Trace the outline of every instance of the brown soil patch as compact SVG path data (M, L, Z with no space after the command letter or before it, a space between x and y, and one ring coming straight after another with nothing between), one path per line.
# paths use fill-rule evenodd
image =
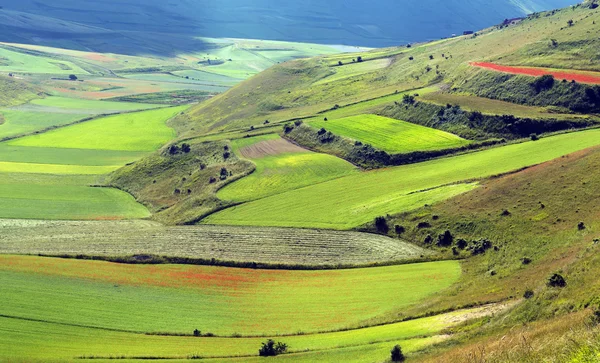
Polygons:
M241 148L239 152L243 158L254 159L263 157L268 156L272 156L287 153L296 153L305 152L306 150L284 139L274 139L260 142L246 147Z

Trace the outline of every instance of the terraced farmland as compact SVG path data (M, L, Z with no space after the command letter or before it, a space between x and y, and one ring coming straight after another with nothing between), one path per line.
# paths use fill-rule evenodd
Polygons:
M257 199L333 179L357 172L356 168L348 162L330 155L310 152L282 139L276 134L233 140L232 145L235 152L241 156L251 160L257 165L254 173L220 190L217 196L223 200L240 201L245 201Z
M84 149L111 150L138 151L152 151L157 149L175 136L174 131L165 125L165 121L173 117L183 110L188 106L181 106L110 116L47 132L43 134L22 138L9 142L10 145L37 147L50 147Z
M471 189L473 185L456 185L430 190L428 189L462 181L496 175L551 160L558 157L599 144L600 130L595 129L549 137L533 142L527 142L411 165L356 174L335 180L269 197L230 208L212 215L201 222L208 224L251 225L264 226L284 226L347 229L372 221L375 217L391 213L398 213L448 198Z
M362 264L420 258L420 256L431 256L432 252L403 241L367 233L284 228L270 228L203 226L168 227L148 221L44 221L22 220L0 220L0 227L3 232L0 242L0 254L41 254L56 255L125 256L152 254L161 256L197 258L275 264L327 265Z
M465 146L471 142L455 135L442 131L402 121L376 115L364 114L334 120L310 122L310 125L316 128L323 128L337 135L343 136L369 144L379 149L392 153L407 153L417 151L426 151Z
M361 325L370 320L400 313L403 309L447 288L459 278L461 271L458 261L445 261L363 269L315 271L256 270L217 267L166 265L123 265L104 262L0 255L0 280L3 292L0 298L3 307L2 314L16 317L83 326L141 332L159 332L190 333L196 328L219 335L228 335L241 332L245 335L326 331ZM263 295L258 291L270 291Z

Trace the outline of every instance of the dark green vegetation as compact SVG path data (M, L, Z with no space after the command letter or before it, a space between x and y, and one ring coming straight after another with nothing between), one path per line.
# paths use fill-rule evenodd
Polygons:
M539 77L512 76L475 67L470 62L546 67L599 71L596 33L600 10L591 2L571 8L532 15L466 35L423 44L342 54L329 47L266 41L201 39L212 46L206 53L190 52L160 58L106 54L14 44L0 46L1 65L16 81L43 91L1 110L11 140L0 145L0 211L10 217L53 219L122 219L147 217L152 220L99 221L0 220L0 360L153 359L235 361L281 360L315 362L352 361L513 362L589 362L598 357L599 309L597 209L600 160L597 87ZM276 64L301 55L326 55ZM48 112L48 128L38 116ZM171 50L179 46L174 36Z

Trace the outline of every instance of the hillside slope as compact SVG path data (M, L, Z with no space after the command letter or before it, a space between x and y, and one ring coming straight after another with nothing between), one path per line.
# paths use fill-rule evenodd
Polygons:
M436 83L442 83L446 89L466 87L470 77L491 72L469 66L470 61L493 61L511 65L522 65L598 71L600 39L589 36L598 30L596 23L600 22L600 11L586 6L580 6L573 10L567 9L534 15L523 21L478 32L476 36L463 36L413 47L381 49L354 54L347 54L296 61L278 65L238 86L226 93L190 110L185 118L174 124L186 135L207 131L213 131L248 127L262 124L266 119L272 123L293 118L312 116L337 105L342 106L363 100L379 97ZM374 68L369 66L372 62L387 59L387 63ZM360 67L350 72L345 71L350 67ZM568 20L573 20L573 26L568 26ZM360 56L362 61L357 63Z

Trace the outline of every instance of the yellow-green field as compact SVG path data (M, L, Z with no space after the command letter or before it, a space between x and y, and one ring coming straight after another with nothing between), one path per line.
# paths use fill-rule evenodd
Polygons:
M338 119L325 121L314 121L309 124L316 128L323 128L335 134L353 139L391 153L407 153L417 151L437 150L464 146L469 144L469 141L449 133L403 121L375 115L365 114Z

